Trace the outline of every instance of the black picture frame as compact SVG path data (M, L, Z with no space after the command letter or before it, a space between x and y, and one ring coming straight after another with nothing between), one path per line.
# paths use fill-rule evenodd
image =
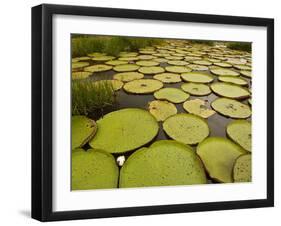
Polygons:
M57 5L43 4L32 8L32 218L42 221L71 220L76 219L99 218L142 215L176 213L185 212L221 210L266 207L274 206L274 19L230 16L196 14L172 12L150 11L125 9L92 7ZM52 81L52 19L54 14L90 16L118 18L126 18L156 20L189 22L234 25L261 26L267 28L267 198L254 200L217 202L186 204L173 204L157 206L150 206L123 208L102 209L55 212L52 209L52 109Z

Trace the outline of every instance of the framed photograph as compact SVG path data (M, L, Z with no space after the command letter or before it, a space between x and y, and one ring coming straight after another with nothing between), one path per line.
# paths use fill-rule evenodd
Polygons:
M127 216L264 207L274 206L274 19L152 11L43 4L32 8L32 217L41 221L47 221Z

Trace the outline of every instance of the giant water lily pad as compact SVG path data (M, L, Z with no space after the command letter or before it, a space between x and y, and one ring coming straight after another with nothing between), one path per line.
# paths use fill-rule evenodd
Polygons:
M113 66L120 65L128 64L128 62L127 61L115 60L111 60L106 62L105 63L105 64Z
M251 122L250 122L246 120L236 120L231 122L227 125L226 130L228 137L243 148L248 151L251 152L252 146L252 131Z
M235 162L233 170L233 176L234 182L251 182L252 180L252 161L251 154L246 154L238 157Z
M140 147L150 142L158 133L159 127L157 122L155 118L147 111L141 109L133 108L129 108L107 113L104 117L97 121L98 130L94 138L89 142L90 146L96 149L101 149L111 153L120 153L130 151Z
M229 58L227 61L227 63L238 65L246 64L247 62L247 60L246 59L238 58Z
M73 80L80 79L84 79L88 77L92 74L91 72L79 71L75 71L77 72L72 72L72 78Z
M204 84L196 83L186 83L182 84L181 88L186 92L187 92L192 95L199 96L205 96L210 94L211 92L211 90L208 85Z
M205 60L196 60L192 62L194 63L193 64L201 65L205 66L209 66L213 64L212 62Z
M89 66L85 68L84 67L84 71L93 72L101 72L108 71L112 69L112 66L107 65L103 64L98 64L90 66Z
M190 64L189 66L188 64L188 67L195 71L207 71L209 68L207 66L194 64Z
M118 184L118 180L119 170L114 158L112 155L104 151L91 149L86 151L77 151L72 153L72 176L71 180L72 186L72 190L81 190L96 189L117 188Z
M200 157L210 177L215 180L219 182L229 183L233 182L232 173L233 168L235 161L241 154L245 154L245 151L241 147L236 144L225 138L219 137L211 137L206 139L197 146L196 152Z
M174 73L181 73L190 72L191 70L191 69L185 66L168 66L164 68L166 69L166 71Z
M125 72L121 73L118 73L113 76L114 79L119 80L123 82L127 82L139 79L141 79L145 76L141 73L137 72Z
M214 74L217 75L221 76L219 75L226 76L239 76L239 73L235 71L229 69L221 68L217 68L209 70Z
M111 56L96 56L92 58L92 60L97 61L107 61L115 59L115 57Z
M146 74L154 74L163 73L165 71L162 67L158 66L145 66L138 69L140 70L137 70L141 73Z
M196 60L200 60L203 58L199 57L191 56L186 56L185 59L187 61L192 62Z
M87 55L90 57L97 57L104 56L107 54L98 52L94 52Z
M160 63L164 63L168 62L168 60L164 58L156 58L152 60Z
M154 97L157 99L161 100L165 100L169 101L173 103L181 103L185 101L189 98L190 95L186 93L180 89L176 88L163 88L154 93Z
M203 73L197 72L189 72L187 73L182 73L181 76L184 81L196 83L209 83L213 81L214 79L211 75Z
M250 117L251 115L251 110L249 106L242 103L238 101L232 99L226 98L218 98L212 102L211 105L213 109L223 115L228 117L240 119L244 119Z
M181 80L181 76L179 74L171 73L160 73L162 74L158 74L153 77L155 79L160 81L164 83L175 83L183 81Z
M169 60L181 60L184 58L180 56L166 56L165 58Z
M123 88L126 92L130 93L139 94L147 94L152 93L162 88L163 87L163 83L157 80L151 79L140 79L138 80L134 80L129 82L125 84Z
M212 110L207 108L205 104L205 101L200 99L195 99L193 100L192 100L184 102L183 107L187 112L192 114L197 115L204 118L207 118L211 116L216 113L216 112Z
M166 132L169 137L177 141L181 142L185 144L196 144L200 142L206 138L209 134L209 128L207 122L202 118L198 116L191 114L181 113L170 117L164 121L163 126L164 131Z
M135 71L139 69L139 66L134 64L124 64L122 65L118 65L114 67L113 68L114 71L120 72L124 72Z
M140 55L138 56L139 60L151 60L157 57L150 55Z
M219 81L231 83L238 85L242 85L243 86L248 84L246 80L242 78L238 77L228 76L219 76L218 79Z
M214 83L210 86L213 92L214 92L218 95L229 98L238 99L242 99L246 98L250 96L250 92L247 89L243 88L240 86L228 83L222 82L216 82L218 83Z
M131 56L133 57L119 57L118 60L123 61L135 61L140 59L136 56L136 57Z
M119 187L123 188L126 187L142 187L157 186L180 185L203 184L207 183L207 181L203 166L200 159L194 152L191 147L175 141L167 140L162 140L154 143L148 148L141 148L130 156L122 167L120 174Z
M241 70L240 72L241 74L242 75L246 77L251 78L252 76L252 72L250 71Z
M167 101L153 100L155 101L150 102L148 107L149 111L157 120L158 121L163 121L167 119L169 117L177 113L177 109L175 105L174 104Z
M190 64L188 62L181 60L171 60L167 62L168 64L178 66L184 66Z
M72 63L72 71L76 71L81 69L89 65L89 63L87 62L76 62Z
M251 71L253 69L249 66L245 65L234 65L234 68L241 70Z
M159 62L154 61L150 60L139 60L141 61L137 61L136 64L140 66L155 66L159 65Z
M225 68L231 68L232 66L233 65L225 62L215 62L214 65Z
M85 145L95 134L97 130L97 124L92 120L84 116L72 116L72 122L71 126L72 130L72 150Z

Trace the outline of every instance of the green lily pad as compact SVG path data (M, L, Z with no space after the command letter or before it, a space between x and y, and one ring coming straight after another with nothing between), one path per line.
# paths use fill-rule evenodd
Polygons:
M183 81L181 80L181 76L179 74L171 73L160 73L162 74L158 74L153 77L155 79L160 81L164 83L175 83Z
M97 124L92 120L84 116L72 116L72 122L71 126L72 134L72 150L83 146L96 134L97 128Z
M235 71L229 69L221 68L215 68L217 69L212 69L210 70L213 74L221 76L239 76L239 73Z
M188 101L184 102L183 107L187 112L192 114L197 115L203 118L207 118L211 116L216 113L216 112L212 110L207 108L205 104L205 101L200 99L195 99Z
M136 64L140 66L144 66L148 67L151 66L155 66L159 65L159 62L154 61L150 60L139 60L141 61L137 61Z
M131 61L136 61L140 59L136 56L135 57L131 56L132 57L119 57L118 60L123 61L128 61L126 62Z
M153 50L142 50L138 52L142 53L140 54L146 54L144 55L149 54L153 54L157 53Z
M145 67L140 67L138 71L141 73L146 74L154 74L163 73L165 71L162 67L158 66L143 66Z
M246 150L250 152L251 152L252 148L252 129L251 122L250 122L246 120L236 120L229 123L226 128L226 132L229 138Z
M190 72L191 70L190 68L183 66L168 66L164 68L166 69L166 71L173 73L181 73Z
M242 70L240 71L241 75L242 75L246 77L251 78L252 76L252 72L250 71L246 71Z
M181 60L184 58L180 56L166 56L164 57L168 60Z
M233 168L235 161L240 155L245 154L245 151L239 146L229 140L225 138L219 137L211 137L206 139L197 146L196 152L200 157L210 177L215 180L219 182L228 183L233 182L232 173Z
M253 69L249 66L245 65L234 65L234 68L241 70L250 71Z
M213 64L212 62L205 60L196 60L192 62L194 63L193 64L201 65L205 66L209 66Z
M187 73L182 73L181 76L184 81L196 83L209 83L213 81L214 79L211 75L203 73L197 72L189 72Z
M233 176L234 182L251 182L252 180L252 161L251 154L246 154L238 157L235 162L233 170Z
M123 82L127 82L139 79L141 79L145 76L141 73L137 72L125 72L121 73L118 73L113 76L114 79L119 80Z
M150 113L155 117L157 121L163 121L167 119L169 117L176 114L177 113L177 109L175 105L174 104L167 101L154 100L154 101L149 102L149 104L148 108Z
M181 88L186 92L187 92L192 95L199 96L205 96L210 94L211 92L211 90L208 85L204 84L196 83L186 83L182 84Z
M188 66L188 67L195 71L206 71L210 69L206 66L202 65L191 64L189 65Z
M243 86L248 84L246 80L242 78L238 77L228 76L219 76L218 79L219 81L224 82L232 83L237 85L241 85Z
M136 52L122 52L118 55L121 57L134 57L138 56L138 53Z
M164 63L168 62L168 60L164 58L157 58L153 59L153 60L160 63Z
M129 82L125 84L123 88L126 92L130 93L139 94L147 94L152 93L162 88L163 87L163 83L157 80L151 79L140 79L138 80L134 80Z
M94 52L87 55L90 57L97 57L104 56L107 54L98 52Z
M142 146L150 142L158 133L159 127L157 122L155 118L147 111L141 109L133 108L128 108L116 111L106 114L104 117L97 121L98 130L95 136L89 143L92 148L105 150L111 153L121 153L133 150Z
M225 68L231 68L232 66L233 65L228 63L222 62L215 62L214 65Z
M189 98L190 95L186 93L180 89L176 88L162 88L154 93L154 97L157 99L161 100L165 100L169 101L173 103L181 103L185 101Z
M109 61L115 59L115 57L111 56L95 56L97 57L93 57L92 60L97 61Z
M252 99L250 99L252 98L248 99L248 102L251 106L252 104Z
M120 65L128 64L128 62L127 61L115 60L111 60L106 62L105 63L105 64L113 66Z
M114 158L112 155L104 151L91 149L90 150L73 152L72 157L72 190L81 190L98 189L117 188L118 182L119 170Z
M209 134L209 128L207 122L202 118L198 116L192 114L180 113L182 114L177 114L166 119L163 124L163 128L167 135L171 138L175 140L183 143L186 144L194 145L200 142L206 138Z
M213 109L223 115L228 117L240 119L244 119L250 117L251 115L251 110L249 106L242 103L238 101L232 99L226 98L218 98L212 102L211 105Z
M186 56L185 59L186 61L191 62L196 61L194 60L199 60L203 59L200 57L190 56Z
M81 69L89 65L89 63L87 62L76 62L72 63L72 71L80 70Z
M112 69L112 66L107 65L103 64L97 64L95 65L94 65L84 68L84 71L91 72L101 72L108 71Z
M190 64L188 62L181 60L169 60L167 63L171 65L180 66L184 66Z
M114 67L113 68L114 71L120 72L124 72L135 71L139 69L139 66L134 64L125 64L123 65L118 65Z
M138 56L139 60L151 60L157 57L150 55L140 55ZM151 64L151 66L152 66L152 65Z
M91 72L79 71L75 71L77 72L72 72L72 78L73 80L80 79L84 79L88 77L92 74Z
M226 62L231 64L238 65L246 64L247 62L247 60L240 58L229 58Z
M228 83L222 82L216 82L218 83L214 83L210 86L212 90L212 91L218 95L229 98L238 99L243 99L249 97L250 95L249 91L247 89L243 88L240 86Z
M167 140L162 140L154 143L148 148L142 148L135 152L130 156L122 167L120 173L119 187L123 188L128 187L143 187L158 186L181 185L203 184L207 183L207 181L203 166L198 156L194 152L191 147L175 141Z

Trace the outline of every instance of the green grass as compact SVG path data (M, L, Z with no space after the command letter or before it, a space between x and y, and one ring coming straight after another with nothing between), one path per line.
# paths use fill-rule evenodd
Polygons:
M103 109L108 106L111 106L116 102L115 93L111 82L107 81L90 82L88 81L72 81L72 115L84 115L88 116L98 110L103 113Z
M231 42L227 44L227 47L234 50L240 50L250 52L252 51L251 43L243 42Z
M165 40L154 38L134 38L130 37L112 36L89 36L73 35L72 38L72 57L76 57L85 56L90 53L96 52L100 52L105 53L109 55L117 56L120 52L125 51L136 51L140 48L144 48L145 47L163 43Z

